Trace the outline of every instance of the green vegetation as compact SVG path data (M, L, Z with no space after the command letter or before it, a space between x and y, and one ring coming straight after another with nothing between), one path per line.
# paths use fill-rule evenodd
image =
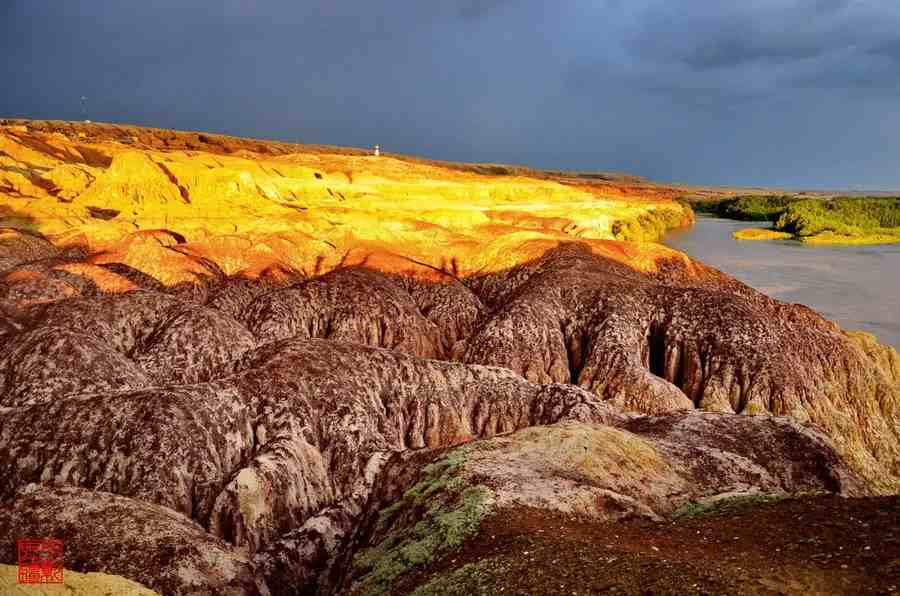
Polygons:
M655 242L662 238L668 230L685 225L693 221L693 213L688 203L676 202L673 208L658 208L641 213L637 218L625 220L617 220L612 223L611 229L613 236L616 240L634 241L646 241Z
M465 565L455 570L437 575L412 592L412 596L468 596L472 594L490 594L495 592L497 578L510 571L510 564L499 557L494 557Z
M673 515L675 519L721 513L764 504L776 502L786 499L788 495L768 494L753 494L751 495L743 495L715 500L691 501L680 507Z
M797 197L786 195L750 195L736 197L722 201L698 202L694 204L695 211L711 213L725 218L750 221L776 221L790 204L801 199Z
M360 593L376 595L389 593L395 579L413 568L430 563L446 552L459 546L468 538L476 533L484 516L489 512L490 491L482 486L466 486L464 480L456 474L467 453L467 447L455 450L441 460L424 468L421 481L405 492L401 500L379 513L379 529L388 533L379 544L360 552L353 560L354 573L363 576L359 578Z
M900 198L857 197L809 198L785 195L774 196L744 196L717 202L700 202L693 205L697 211L710 213L731 219L773 222L773 227L769 234L770 238L784 238L786 233L795 239L808 243L857 244L900 242ZM739 239L762 239L767 235L760 231L742 231L734 236Z
M775 225L776 229L793 234L798 239L815 242L867 240L872 241L900 241L900 198L836 198L828 200L806 200L793 203L780 215Z

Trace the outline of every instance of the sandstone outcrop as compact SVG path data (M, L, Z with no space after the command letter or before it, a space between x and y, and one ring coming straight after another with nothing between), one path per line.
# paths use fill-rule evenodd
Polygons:
M498 239L496 251L521 251L522 239L612 239L617 223L645 221L658 237L665 225L692 220L690 209L672 200L678 190L635 183L638 188L595 178L576 178L523 169L503 169L504 175L487 175L484 168L463 164L443 164L399 156L370 157L357 150L259 142L215 136L101 125L73 125L66 123L31 123L0 127L0 190L7 204L0 213L0 222L52 238L57 244L86 249L94 265L122 263L167 285L193 282L220 274L255 273L275 265L318 275L336 267L353 248L368 243L369 250L402 248L399 253L427 265L460 273L460 266L472 271L496 264L483 238ZM517 236L511 244L501 236ZM179 239L176 247L166 237Z

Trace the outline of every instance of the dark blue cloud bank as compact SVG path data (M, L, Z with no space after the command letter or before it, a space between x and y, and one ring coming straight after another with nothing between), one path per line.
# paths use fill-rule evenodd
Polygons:
M756 0L752 2L715 2L708 0L447 0L443 2L355 0L144 0L1 0L0 5L0 116L116 121L320 143L366 146L378 143L389 150L446 159L524 163L540 167L629 171L661 180L707 183L900 190L900 3L890 0Z

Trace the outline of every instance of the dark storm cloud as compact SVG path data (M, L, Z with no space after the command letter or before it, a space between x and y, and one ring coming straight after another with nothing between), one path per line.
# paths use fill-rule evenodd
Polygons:
M896 37L892 37L880 43L872 44L868 51L870 54L878 56L883 56L891 60L896 63L900 63L900 33Z
M857 59L864 62L867 54L880 53L894 55L900 41L900 5L885 3L883 9L872 3L841 0L818 0L801 2L761 2L748 6L735 3L703 4L702 10L689 10L693 3L677 3L648 7L645 17L634 30L630 42L638 54L657 61L681 63L694 70L733 68L761 62L775 66L812 60L828 60L831 56L843 60Z
M809 0L793 2L763 2L750 4L734 3L670 3L649 7L631 42L639 52L656 59L679 61L694 69L732 67L760 61L776 63L813 58L859 42L854 37L854 24L848 21L856 16L849 9L849 0Z
M515 0L458 0L458 7L459 13L464 19L473 20L481 18L491 13L501 6L507 4L511 4Z
M445 0L437 3L414 0L218 0L123 2L119 0L0 0L0 115L107 120L336 144L372 145L439 158L515 162L555 168L628 170L658 179L715 183L900 188L900 101L900 3L869 0L759 0L745 3L702 0Z

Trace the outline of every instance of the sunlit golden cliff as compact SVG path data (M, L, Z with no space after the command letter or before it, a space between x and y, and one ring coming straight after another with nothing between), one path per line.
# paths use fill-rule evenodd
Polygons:
M454 164L439 164L385 155L378 157L354 150L250 141L218 136L105 125L19 122L0 127L0 226L31 230L44 236L59 248L81 248L90 254L87 265L122 262L169 285L193 279L213 264L226 273L253 276L272 267L322 273L347 260L384 260L387 268L411 261L455 274L503 269L534 257L562 241L583 240L599 251L646 268L663 248L653 246L625 248L602 241L625 237L654 239L666 227L690 220L691 212L672 200L672 190L547 176L540 172L513 169L509 175L487 175L492 169Z

